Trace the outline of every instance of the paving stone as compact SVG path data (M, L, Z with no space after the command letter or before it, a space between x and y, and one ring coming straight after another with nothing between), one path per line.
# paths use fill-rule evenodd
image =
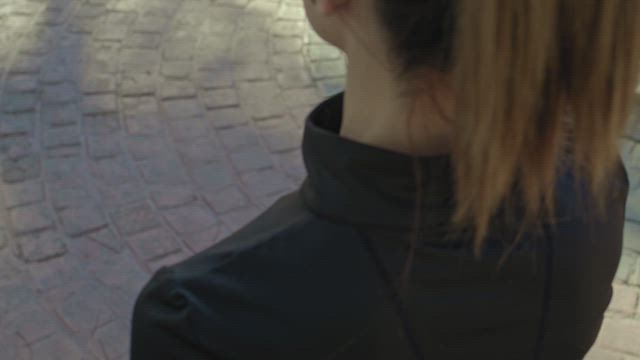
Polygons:
M136 256L145 261L150 261L179 251L180 247L178 243L171 234L170 232L163 228L158 227L127 238L127 241L135 252Z
M255 206L250 206L242 209L231 211L225 214L220 216L221 219L229 229L231 233L235 232L243 227L247 225L263 212Z
M116 235L113 230L109 227L104 227L86 235L86 238L102 246L111 250L116 253L120 253L124 250L125 246L124 240L119 236ZM105 285L111 285L110 283Z
M68 126L51 128L47 129L43 132L42 138L42 142L45 148L49 149L61 147L66 146L77 146L81 145L81 137L79 129L77 125L70 125Z
M317 89L314 87L310 87L312 88L283 90L282 93L282 97L286 105L290 108L297 108L303 106L314 106L323 100Z
M234 85L234 75L231 71L227 70L207 70L205 71L200 71L194 76L196 82L200 88L205 89L212 89L216 88L229 87Z
M303 69L305 65L304 59L302 55L298 53L283 53L279 54L276 54L271 58L271 62L274 68L282 71L290 69Z
M307 47L310 61L328 60L341 59L343 55L339 49L334 46L326 44L312 44Z
M192 141L200 141L208 137L210 126L206 119L198 117L193 117L195 118L187 119L177 122L169 122L169 131L173 140L177 142Z
M231 47L231 55L233 60L238 63L255 62L267 62L269 55L268 42L269 38L268 35L261 31L252 30L248 31L243 31L234 37Z
M640 322L629 319L613 319L605 317L599 336L597 340L596 344L605 347L609 349L636 355L640 354L640 344L636 339L640 338Z
M156 81L154 77L147 74L133 74L129 73L125 75L124 74L121 86L121 94L124 96L132 96L153 95L156 90Z
M88 164L89 171L93 176L95 180L105 185L116 185L135 181L136 177L134 172L129 165L124 157L119 157L117 158L108 158L95 161L89 161Z
M193 203L164 211L164 216L171 228L178 234L182 234L201 231L218 223L216 216L207 208L203 205L198 203Z
M38 86L38 78L33 74L19 74L17 75L12 75L8 76L6 81L5 88L6 92L33 92L37 90Z
M209 163L219 161L223 161L224 155L223 151L220 148L211 138L203 137L203 138L180 142L176 144L177 150L184 164L188 167L196 167L208 164Z
M87 170L84 162L81 157L73 157L75 158L53 159L44 159L44 165L47 183L64 180L71 179L79 180L83 178Z
M219 242L220 236L223 232L224 224L218 223L218 224L199 232L185 234L181 234L180 237L184 242L189 249L194 253L198 253L214 245Z
M275 54L276 53L299 53L302 48L302 40L298 38L290 37L285 38L273 38L272 41Z
M3 180L7 183L15 183L38 178L40 175L40 159L35 155L30 155L14 160L5 159L2 163L2 170Z
M169 146L167 140L160 136L132 136L127 139L127 148L133 159L137 161L143 160L162 155L166 151Z
M136 182L137 183L127 183L114 186L97 186L103 206L108 209L112 209L138 202L146 200L145 188L142 185Z
M622 354L609 350L594 346L586 355L583 360L628 360Z
M96 115L101 114L112 113L117 111L117 103L115 95L109 94L103 95L88 95L84 97L83 106L83 114L88 115Z
M231 169L223 162L213 162L203 166L191 169L191 175L197 185L201 187L207 187L211 188L228 186L234 183L235 180L231 174Z
M110 157L115 157L121 153L121 145L120 141L118 137L110 134L106 134L101 136L97 135L90 135L86 137L87 149L88 154L91 159L95 160L99 160Z
M60 211L59 215L61 223L67 235L73 237L85 234L99 229L108 225L105 217L98 206L91 204L85 204L79 207L69 207Z
M90 334L102 325L106 324L114 319L114 313L109 306L105 295L107 290L97 282L80 281L76 281L58 290L59 294L51 295L52 301L55 305L55 309L57 313L69 329L75 333Z
M15 255L23 261L28 263L48 261L53 258L63 256L67 251L66 247L62 240L60 235L57 231L51 230L40 231L36 233L35 232L15 237ZM39 227L45 228L45 224Z
M160 34L152 33L131 33L124 39L123 46L125 48L157 49L160 46L162 38Z
M111 134L116 132L120 130L119 120L117 114L102 114L98 115L84 116L83 121L83 127L86 133L93 135L100 135Z
M165 42L163 45L163 59L170 61L177 60L192 60L195 50L195 43L190 41L175 41L173 42Z
M0 114L0 136L30 135L34 132L33 131L35 121L35 113L31 112L24 112L26 113L6 114Z
M194 85L191 81L181 80L166 80L160 84L159 93L161 100L177 99L181 99L192 98L196 96L196 90Z
M204 115L204 110L203 108L196 99L177 99L175 100L167 100L163 101L163 106L166 113L170 119L182 119L195 117Z
M133 235L160 226L161 223L151 207L145 203L141 203L135 205L126 207L116 212L112 213L112 218L115 225L120 234L125 235Z
M168 158L157 158L138 163L138 166L142 174L144 181L149 185L184 185L189 181L178 159L172 157Z
M36 203L44 201L44 187L42 181L36 180L34 181L28 181L20 183L2 185L2 189L5 206L8 208Z
M632 251L623 248L623 250L620 261L615 277L615 279L624 282L628 281L634 270L639 257L637 254Z
M15 62L9 70L9 74L34 74L39 72L43 65L45 59L41 56L22 56L19 61Z
M236 22L231 19L209 19L205 26L206 26L205 30L215 35L229 35L233 33L236 29Z
M324 79L316 81L316 83L319 89L321 94L326 98L330 97L343 91L346 87L344 78L340 77L338 78L334 78Z
M260 145L260 139L256 130L250 126L239 126L231 128L217 130L217 134L222 144L226 149L228 151L239 149L251 145Z
M48 104L58 104L71 103L75 101L78 97L78 93L75 87L72 83L64 82L59 84L44 86L42 98L43 103Z
M0 99L0 108L5 112L10 113L14 113L28 111L34 111L36 107L37 102L37 98L35 93L27 92L25 93L10 93L4 94Z
M216 128L226 128L241 125L247 124L249 120L248 114L241 108L222 108L218 109L211 110L207 112L208 118L212 124Z
M159 33L163 32L168 22L166 18L158 16L145 16L139 18L132 27L132 31L136 32L147 33Z
M617 284L613 284L613 296L610 304L608 310L619 311L628 314L633 314L636 310L638 302L639 293L638 289L629 286Z
M246 194L238 187L233 185L222 188L215 187L213 188L203 190L203 196L208 205L218 214L223 214L230 211L243 208L249 205L249 200Z
M187 61L169 61L171 62L166 62L162 64L161 69L161 74L167 78L178 79L184 79L190 76L192 66L191 62Z
M43 105L42 111L40 113L41 119L44 124L51 126L60 126L76 124L80 122L81 118L81 114L76 104L58 104L56 105Z
M255 119L259 119L273 117L282 116L285 111L285 107L277 82L273 81L259 81L257 82L242 82L238 84L238 92L240 97L243 101L243 107L246 107L248 114Z
M273 152L278 152L294 150L301 146L302 138L292 128L283 126L284 127L279 127L264 129L260 131L263 138L267 144L268 148Z
M243 174L241 177L243 182L253 197L257 199L258 198L281 193L292 189L292 183L283 173L274 169L267 169L265 170L248 172Z
M12 327L26 342L27 344L31 344L48 337L54 334L58 329L58 322L54 315L52 314L40 304L34 304L12 310L10 322Z
M154 114L160 111L160 106L158 101L155 96L150 96L146 96L126 97L121 98L121 103L123 111L128 115L133 113L133 115L150 113Z
M306 70L302 69L288 69L276 75L278 82L283 89L295 89L308 87L313 84L310 76Z
M72 340L72 338L61 333L56 333L56 334L41 341L34 344L31 348L31 353L32 359L55 359L54 355L66 359L79 359L83 358L83 353L79 345Z
M160 209L169 209L190 203L191 203L197 200L195 193L188 187L184 186L167 186L165 187L157 187L150 192L150 196L155 205Z
M235 65L235 75L237 80L241 81L264 80L269 80L272 76L272 68L266 63L243 63Z
M640 223L636 223L632 221L626 221L624 225L623 235L624 243L624 247L627 249L632 250L636 252L640 252Z
M90 75L82 79L82 89L85 94L101 94L114 92L117 90L117 86L115 77L111 75L99 74L101 75Z
M320 61L311 63L311 75L314 80L333 77L341 77L346 75L346 63L342 60L331 60L327 61Z
M108 359L117 359L124 358L125 355L128 355L128 350L130 346L130 338L128 334L130 331L130 324L123 320L115 320L97 329L92 340L97 343L96 347L103 350Z
M232 88L228 89L218 89L206 91L202 94L202 98L204 105L208 108L215 108L235 106L238 105L239 100L235 89Z
M54 225L53 217L47 207L43 204L34 204L32 205L22 206L9 210L11 226L14 234L18 234L18 235L42 230L53 227Z
M264 169L273 166L273 161L269 153L261 146L250 146L229 154L229 156L236 169L240 174L248 171Z
M146 136L161 134L163 131L162 121L164 120L164 116L159 112L147 112L143 113L129 113L124 116L128 134L136 136L141 135L148 135Z
M105 24L95 30L94 35L95 40L102 41L122 41L126 36L127 32L127 28L123 27L119 27L113 26L109 24Z
M284 20L277 20L272 24L271 29L271 34L275 36L286 37L294 36L298 36L304 32L304 24L302 21Z

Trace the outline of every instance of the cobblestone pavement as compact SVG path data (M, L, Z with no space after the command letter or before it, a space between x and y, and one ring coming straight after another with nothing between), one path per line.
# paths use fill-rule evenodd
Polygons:
M306 174L300 150L303 121L311 109L326 97L344 88L345 63L341 53L321 40L309 27L300 0L0 0L0 285L0 359L127 359L131 310L138 291L157 268L183 259L223 238L250 221L283 194L296 189ZM634 189L629 199L624 254L616 280L615 293L597 347L591 353L589 359L640 359L640 153L640 129L635 129L621 144Z

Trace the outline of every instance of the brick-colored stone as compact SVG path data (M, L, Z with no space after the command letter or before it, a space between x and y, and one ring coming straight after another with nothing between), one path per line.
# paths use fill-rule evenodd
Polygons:
M256 130L250 126L238 126L231 128L217 130L217 134L222 144L226 149L227 151L231 151L249 146L260 145L260 139Z
M239 173L267 168L273 166L273 161L270 154L261 146L249 146L237 151L230 153L229 156L234 166Z
M99 229L108 225L105 217L101 210L97 205L85 204L79 207L70 207L60 211L59 216L63 227L66 233L70 236L78 236Z
M128 242L134 251L137 257L145 261L150 261L170 254L180 250L180 246L171 234L170 232L163 228L155 228L127 238Z
M187 174L177 158L170 156L172 157L156 158L138 163L138 166L142 174L144 181L149 185L185 185L188 181Z
M258 198L276 194L292 189L292 182L281 172L272 168L264 170L247 172L242 175L242 180L254 198Z
M179 234L182 234L201 231L214 225L218 222L216 216L207 208L203 204L193 203L184 206L164 211L164 216L171 228Z
M69 359L79 359L83 358L83 352L78 344L70 337L61 333L56 333L56 334L41 341L34 344L31 348L31 355L33 359L53 359L53 353L60 358Z
M142 203L126 207L112 214L113 221L120 234L125 235L131 235L139 233L149 229L152 229L161 225L160 220L149 205L145 203Z
M195 183L200 187L224 187L233 184L235 180L232 175L231 170L224 162L212 162L205 165L191 169L191 175Z
M152 200L159 209L169 209L190 203L196 201L197 198L194 192L189 188L185 186L168 186L164 187L159 187L151 191L150 195Z
M638 357L640 354L640 342L636 341L640 338L640 322L632 319L617 319L605 317L596 344L609 349L621 352Z
M217 188L207 189L203 191L204 198L208 205L219 214L225 213L231 210L241 209L249 205L249 201L245 193L237 186L234 185L223 188Z
M614 292L609 308L610 310L622 312L628 314L634 314L637 308L638 302L639 293L638 289L625 285L613 284L613 288Z
M112 113L117 111L117 105L116 96L109 94L101 94L99 95L89 95L85 96L83 103L83 113L87 115L94 115L99 114Z
M39 232L26 234L15 238L15 250L16 256L27 263L40 262L64 255L67 251L66 246L61 239L61 235L57 231L49 230Z
M227 128L247 124L249 121L249 116L243 109L239 108L220 108L208 112L208 119L212 125L216 128Z
M40 203L41 204L36 204L18 207L9 210L9 217L14 234L24 234L41 230L53 227L54 225L53 217L50 211L44 204Z
M238 105L239 100L235 89L216 89L214 90L207 91L202 94L202 98L204 105L208 108L215 108L235 106Z
M2 190L5 204L8 208L42 202L44 199L44 187L42 181L37 180L11 184L5 184L0 187Z

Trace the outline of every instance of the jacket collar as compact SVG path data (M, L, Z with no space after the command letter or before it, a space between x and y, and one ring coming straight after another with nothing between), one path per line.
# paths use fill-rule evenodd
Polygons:
M344 92L340 92L321 102L306 118L302 146L303 158L308 175L301 186L302 198L311 211L322 217L349 224L403 230L407 230L413 228L417 189L414 176L414 157L358 142L339 136L342 121ZM416 158L420 165L423 182L421 231L442 227L451 215L453 208L453 183L450 154L432 156L421 156Z

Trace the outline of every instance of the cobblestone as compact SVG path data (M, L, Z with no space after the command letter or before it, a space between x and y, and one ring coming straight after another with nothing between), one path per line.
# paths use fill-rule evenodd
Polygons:
M112 214L113 221L120 234L125 235L133 235L141 232L150 229L160 226L161 223L150 206L146 203L142 203L122 209L121 211Z
M164 265L170 265L219 242L254 219L278 199L301 184L307 174L300 147L307 114L323 99L345 89L346 59L343 53L326 42L308 26L302 2L295 0L172 0L0 1L0 127L1 210L7 212L0 224L0 345L6 358L125 359L130 325L128 319L135 297L152 272ZM640 315L633 305L640 282L640 250L635 203L640 149L636 129L630 129L624 145L632 188L627 207L624 253L616 277L615 294L592 359L640 359L633 340Z

